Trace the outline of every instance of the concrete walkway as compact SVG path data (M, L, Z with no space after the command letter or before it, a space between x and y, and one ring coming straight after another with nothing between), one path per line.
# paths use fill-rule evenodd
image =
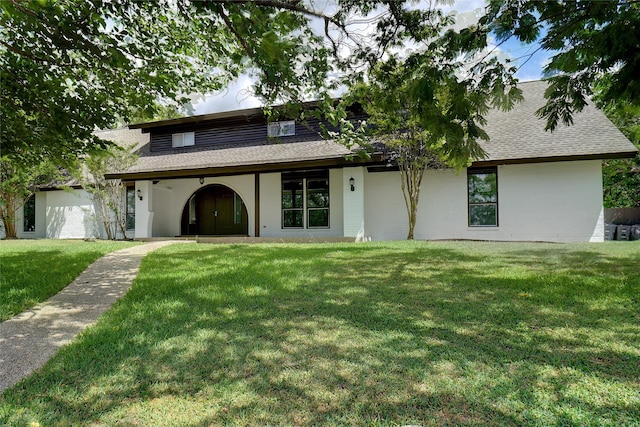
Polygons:
M60 347L68 343L88 326L94 323L116 300L127 292L136 276L143 257L152 250L177 242L173 241L159 241L120 250L104 256L93 263L69 285L50 299L0 324L0 393L45 364L48 359L55 354Z

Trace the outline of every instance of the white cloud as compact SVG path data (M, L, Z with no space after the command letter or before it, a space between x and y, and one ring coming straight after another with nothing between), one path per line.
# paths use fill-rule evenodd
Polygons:
M241 75L238 79L234 81L225 89L215 93L208 94L203 97L196 97L194 104L194 115L253 108L259 107L263 104L254 94L252 86L256 80L248 75ZM197 98L205 98L198 102Z

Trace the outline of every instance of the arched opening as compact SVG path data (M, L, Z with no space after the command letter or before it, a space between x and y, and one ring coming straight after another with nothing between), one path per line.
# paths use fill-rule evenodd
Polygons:
M181 224L181 235L248 235L248 217L246 207L241 197L234 191L228 187L216 184L202 188L195 192L187 202L183 210Z

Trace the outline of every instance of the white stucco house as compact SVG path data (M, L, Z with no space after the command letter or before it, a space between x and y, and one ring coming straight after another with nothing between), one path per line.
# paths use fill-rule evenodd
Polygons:
M155 237L237 235L260 237L355 237L361 229L373 240L405 239L409 227L400 185L400 173L380 153L367 160L346 158L350 151L331 141L322 140L311 129L293 121L268 124L258 108L131 125L126 129L101 133L104 138L141 147L138 162L125 172L106 175L122 179L126 186L128 237L142 239ZM604 240L601 159L633 157L638 151L592 103L574 117L574 126L561 126L553 133L544 131L545 122L533 113L544 104L545 82L520 83L526 100L508 112L493 111L487 116L490 141L481 143L488 156L463 171L429 170L423 179L415 239L456 239L515 241L595 242ZM17 215L26 227L19 227L19 238L85 238L101 236L89 194L79 187L70 193L53 189L37 193L28 208L28 222L22 209Z

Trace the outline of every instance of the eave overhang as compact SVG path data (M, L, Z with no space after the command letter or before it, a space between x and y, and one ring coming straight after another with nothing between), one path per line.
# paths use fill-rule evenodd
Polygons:
M520 158L493 160L480 160L472 162L471 167L507 165L524 164L536 163L559 162L572 161L595 160L634 158L638 153L637 149L636 151L596 154L557 156L542 157Z

